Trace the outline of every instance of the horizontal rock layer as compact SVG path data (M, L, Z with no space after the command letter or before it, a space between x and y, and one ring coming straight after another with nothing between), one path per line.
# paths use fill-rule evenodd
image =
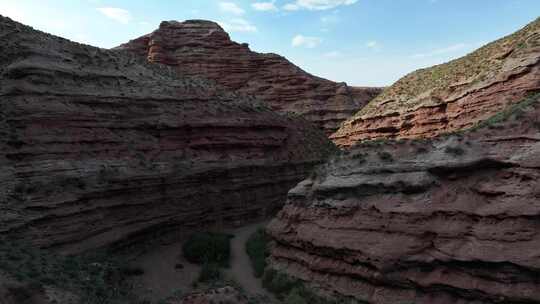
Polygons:
M310 283L325 291L353 297L372 304L415 303L419 304L482 303L540 303L540 95L535 95L505 121L458 136L446 137L431 141L408 141L361 145L319 167L315 174L290 191L287 204L267 229L275 241L271 254L271 266Z
M487 119L533 92L540 89L540 18L520 31L487 45L473 53L449 63L411 73L386 90L346 122L331 138L338 146L349 147L360 141L382 138L407 138L430 137L471 127L478 123Z
M156 31L122 45L118 49L130 51L153 62L170 65L183 74L205 77L233 90L256 97L278 112L296 114L316 124L329 135L337 130L343 121L350 117L381 92L380 88L349 87L344 83L337 83L310 75L281 56L274 54L264 54L252 52L246 44L240 44L232 41L227 33L217 23L200 20L190 20L183 22L162 22Z
M185 76L169 67L147 62L128 52L104 50L75 43L42 33L2 17L0 21L0 92L0 233L11 233L41 246L51 246L71 253L108 245L141 234L216 224L233 225L268 214L283 204L288 189L304 177L314 164L322 161L333 146L320 131L308 124L279 115L263 107L256 100L230 93L208 81Z

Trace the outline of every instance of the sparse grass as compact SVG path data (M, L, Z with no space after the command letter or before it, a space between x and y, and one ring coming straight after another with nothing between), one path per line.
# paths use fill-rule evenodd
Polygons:
M221 280L223 276L221 270L220 265L213 263L204 263L199 274L198 281L198 282L205 283L210 283L215 282Z
M484 128L486 127L491 128L497 127L498 124L505 122L513 117L518 119L524 115L526 111L526 108L536 103L540 100L540 93L535 93L525 98L520 102L508 107L502 111L496 114L488 119L478 123L478 124L470 129L472 131ZM499 127L503 126L498 126Z
M440 91L448 90L452 84L465 81L470 85L480 82L501 70L507 57L515 57L533 47L537 47L540 42L539 38L534 38L540 27L540 17L518 32L488 44L465 56L447 63L416 71L404 77L390 87L386 89L358 113L354 117L379 113L389 112L405 108L413 108L424 100L415 98L425 92L429 92L433 96L437 96ZM439 102L435 98L432 102ZM387 100L395 100L390 102Z
M267 269L264 274L263 279L263 287L275 294L277 298L281 300L286 304L302 304L306 303L313 304L327 304L350 303L359 303L358 301L348 298L331 299L325 298L316 294L301 281L291 277L284 273L271 269Z
M132 287L126 282L126 277L134 274L134 269L129 267L121 259L108 257L105 253L81 256L61 256L47 250L40 249L16 240L4 238L0 238L0 270L4 271L12 276L17 280L26 284L30 284L39 288L43 286L54 286L81 296L81 304L117 304L132 303L133 297L131 293ZM141 272L137 269L136 273Z
M465 150L460 147L456 147L451 146L447 147L446 146L445 151L446 153L458 156L464 155L465 154Z
M393 162L394 160L392 154L388 153L390 152L383 151L382 152L378 152L377 154L380 159L385 162Z
M269 255L268 244L270 242L270 238L262 228L251 235L248 240L246 244L246 251L250 258L254 273L257 278L262 277L267 264L266 260Z
M227 234L204 232L200 232L192 235L183 245L183 255L189 262L197 264L217 264L222 267L228 267L230 258L230 239L234 236Z

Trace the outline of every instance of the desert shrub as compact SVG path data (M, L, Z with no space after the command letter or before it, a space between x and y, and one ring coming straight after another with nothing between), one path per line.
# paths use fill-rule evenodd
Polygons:
M306 298L303 297L302 292L300 289L296 288L292 290L291 290L287 296L284 301L285 304L306 304L308 303Z
M383 151L378 153L378 157L383 161L386 162L392 162L393 160L393 156L389 152Z
M465 150L460 147L449 147L451 146L447 147L446 146L445 151L446 153L455 155L460 156L464 154L465 154Z
M104 252L78 256L62 256L46 250L37 248L31 245L16 240L5 238L0 238L0 270L4 271L20 282L37 286L54 286L80 295L82 304L110 304L131 303L132 297L132 288L126 279L127 275L125 272L128 268L123 259L111 257L108 253Z
M204 263L201 269L198 279L199 282L206 283L214 282L220 280L222 277L222 271L221 273L220 265L213 263Z
M268 244L270 242L270 238L262 228L251 235L248 240L246 244L246 251L249 256L250 257L255 276L258 278L262 276L267 265L266 259L269 255Z
M263 287L273 293L277 298L281 300L286 304L304 304L308 303L313 304L335 304L342 303L355 304L360 302L352 298L340 297L333 298L331 299L323 297L315 293L300 280L293 278L282 272L271 269L267 269L264 273L263 278Z
M289 293L292 289L296 288L300 288L302 284L299 280L290 277L284 273L270 269L265 272L263 278L263 287L275 294L278 298L282 298Z
M194 234L183 244L183 255L189 262L197 264L217 264L223 267L228 267L230 258L230 240L232 236L228 234L203 232Z

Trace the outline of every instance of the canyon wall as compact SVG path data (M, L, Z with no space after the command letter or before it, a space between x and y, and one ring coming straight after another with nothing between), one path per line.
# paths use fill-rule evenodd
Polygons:
M384 138L407 138L430 137L471 127L524 98L529 93L540 89L540 18L523 29L507 37L491 43L464 57L448 63L417 71L406 76L390 87L351 118L345 122L339 130L330 137L340 147L349 147L360 141Z
M461 134L446 136L432 140L410 140L367 143L355 147L317 168L316 173L289 192L287 205L269 225L268 230L275 242L271 254L271 267L303 280L329 294L336 293L374 304L415 303L419 304L492 303L540 303L540 93L519 103L519 107L502 114L481 128Z
M287 190L305 177L314 164L320 163L335 148L325 135L309 123L277 114L255 99L233 93L207 80L187 76L181 71L158 64L150 64L130 52L105 50L75 43L40 32L0 16L0 184L0 234L10 234L44 247L53 247L66 252L78 252L107 245L147 233L197 228L214 224L233 225L268 215L284 203Z
M274 54L264 54L252 52L247 44L241 44L231 41L230 37L217 23L201 20L190 20L183 22L170 21L161 23L158 29L153 32L122 45L116 49L130 51L152 62L160 63L172 66L184 75L193 75L207 78L235 91L254 96L263 101L275 111L298 115L317 125L329 135L337 130L339 126L381 92L381 88L372 88L352 87L310 75L281 56Z

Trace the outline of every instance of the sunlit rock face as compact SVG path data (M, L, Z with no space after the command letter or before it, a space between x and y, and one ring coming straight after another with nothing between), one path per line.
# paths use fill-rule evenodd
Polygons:
M208 78L226 87L245 94L255 96L276 111L298 115L318 126L328 135L336 131L343 122L350 117L381 92L380 88L351 87L343 83L337 83L308 74L285 58L275 54L262 54L251 51L247 44L241 44L231 41L230 37L217 23L201 20L190 20L183 22L170 21L161 23L158 29L153 32L122 45L116 49L127 50L151 61L172 66L184 75L193 75Z
M471 127L518 102L530 93L540 89L540 18L518 32L489 44L466 56L450 62L414 72L399 80L343 124L339 130L330 137L338 146L349 147L360 141L384 138L411 138L430 137Z
M536 303L540 301L540 94L521 102L521 108L508 115L507 119L470 132L431 140L372 143L357 146L319 167L311 177L298 184L289 194L286 206L270 224L268 230L275 242L271 255L272 267L304 280L322 290L348 296L373 304L412 303L428 304L473 303Z

